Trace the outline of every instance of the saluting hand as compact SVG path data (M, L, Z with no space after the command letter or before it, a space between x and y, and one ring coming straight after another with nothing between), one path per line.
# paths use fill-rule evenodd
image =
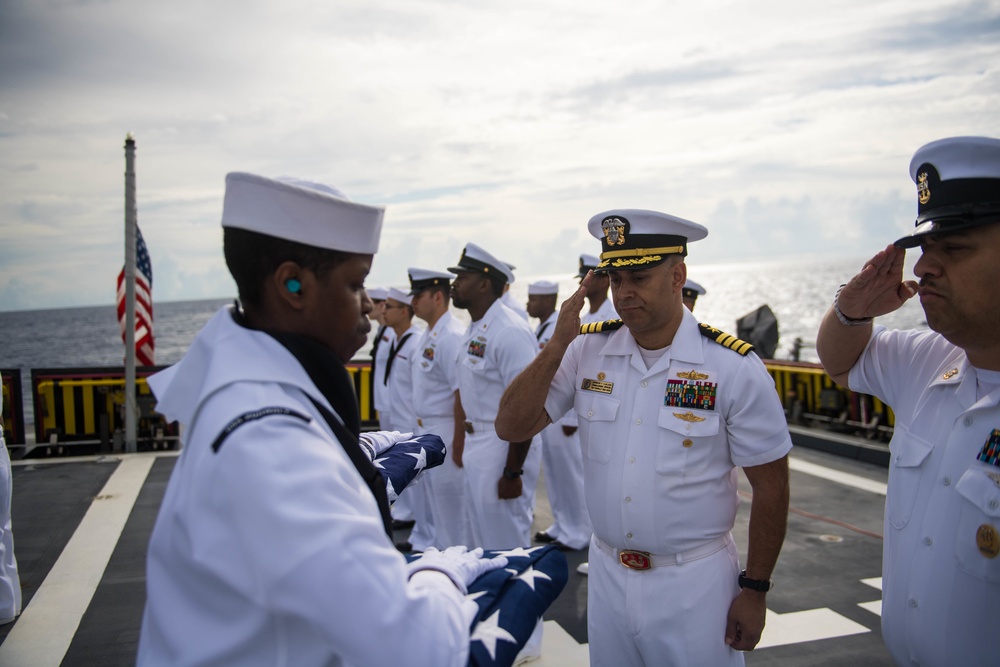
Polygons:
M567 299L561 304L555 329L548 345L555 343L564 349L579 335L581 324L580 313L585 304L588 287L593 277L593 271L588 271L587 275L583 278L578 289Z
M917 293L918 284L914 280L902 281L905 251L890 244L867 262L859 273L849 280L841 291L837 300L840 309L844 316L853 319L861 319L880 316L896 310Z

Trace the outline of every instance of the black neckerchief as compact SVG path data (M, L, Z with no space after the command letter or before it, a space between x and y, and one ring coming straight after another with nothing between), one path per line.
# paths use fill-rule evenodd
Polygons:
M387 325L379 325L371 350L371 361L370 363L372 378L376 378L376 358L378 349L383 335Z
M336 415L314 398L310 398L334 433L341 445L375 497L386 532L392 539L392 524L385 480L359 445L360 420L354 383L343 364L332 351L310 338L285 332L264 331L283 345L300 363L318 389L334 409Z
M405 334L400 340L394 342L391 346L386 365L383 384L387 385L394 359L399 351L405 344L409 337L413 336L412 332Z

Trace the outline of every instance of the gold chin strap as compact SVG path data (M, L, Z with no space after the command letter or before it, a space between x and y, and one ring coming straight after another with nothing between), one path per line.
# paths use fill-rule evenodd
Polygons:
M683 252L685 246L674 246L670 247L650 248L636 248L632 249L611 251L602 253L600 257L602 264L606 261L611 259L631 257L639 257L653 255L677 254Z

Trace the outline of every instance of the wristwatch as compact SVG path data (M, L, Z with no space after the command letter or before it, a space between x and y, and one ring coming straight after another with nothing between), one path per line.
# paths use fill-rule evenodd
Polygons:
M512 480L516 479L523 474L523 470L512 470L506 467L505 467L503 471L503 475L505 479Z
M760 592L767 592L773 588L773 581L769 579L767 580L762 580L750 579L746 577L746 570L743 570L738 577L738 585L742 588L746 588Z

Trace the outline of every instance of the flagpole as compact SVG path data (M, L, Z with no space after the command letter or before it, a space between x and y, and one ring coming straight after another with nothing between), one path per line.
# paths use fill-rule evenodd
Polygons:
M136 236L137 220L135 168L135 139L130 131L126 136L125 147L126 168L125 175L125 260L124 267L126 292L125 296L126 308L125 335L125 452L137 452L136 432L137 428L136 380L135 319L135 282L137 241Z

